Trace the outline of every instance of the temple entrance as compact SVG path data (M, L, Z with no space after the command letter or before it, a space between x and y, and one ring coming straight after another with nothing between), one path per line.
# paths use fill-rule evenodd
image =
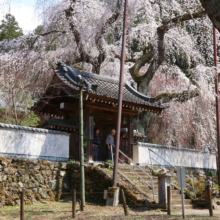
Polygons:
M105 143L106 139L108 134L110 134L112 129L116 129L116 114L113 112L100 111L96 110L95 112L97 113L93 115L94 123L94 128L97 127L98 127L100 131L99 135L100 141L98 159L98 161L106 161L108 158L107 150L107 146Z
M120 150L130 158L133 159L132 148L134 143L132 121L133 115L138 115L138 111L148 111L156 113L161 113L166 107L155 102L155 98L151 98L141 94L133 87L131 82L124 83L123 88L123 97L122 116L121 129L117 131L116 127L119 81L111 78L90 73L67 66L64 64L59 62L55 71L53 80L44 95L32 108L35 114L41 115L44 121L40 127L65 131L71 134L70 138L69 157L70 159L79 160L79 90L83 85L83 104L84 136L83 145L85 154L85 158L87 162L93 161L92 152L92 144L94 132L94 126L99 127L100 131L100 139L99 156L98 160L105 161L107 158L107 148L105 142L107 136L111 131L111 129L116 129L116 132L120 132L121 139L120 144ZM120 156L121 159L126 162L126 159ZM47 119L51 117L51 121Z

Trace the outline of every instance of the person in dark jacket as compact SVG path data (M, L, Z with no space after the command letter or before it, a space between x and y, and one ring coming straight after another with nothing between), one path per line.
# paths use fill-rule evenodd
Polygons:
M98 146L100 145L99 132L99 128L95 128L94 133L93 146L92 144L93 150L93 160L94 162L97 161L98 157Z

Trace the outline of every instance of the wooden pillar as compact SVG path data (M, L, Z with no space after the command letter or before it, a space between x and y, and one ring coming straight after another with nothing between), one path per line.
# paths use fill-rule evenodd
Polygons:
M73 159L78 161L79 159L79 140L78 136L79 136L78 132L78 128L77 130L72 132L69 138L69 159Z
M93 129L93 118L91 114L91 108L88 108L86 112L86 116L87 138L87 149L86 154L87 152L86 156L87 162L92 161L93 157L92 159L92 148L93 132L94 132Z
M128 155L133 161L133 144L134 140L133 133L133 117L132 115L128 115L128 139L129 155Z

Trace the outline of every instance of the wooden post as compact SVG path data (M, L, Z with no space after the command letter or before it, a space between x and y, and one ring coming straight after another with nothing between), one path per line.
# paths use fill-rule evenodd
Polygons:
M92 155L92 151L91 138L92 140L91 134L92 136L91 132L95 132L93 130L93 128L90 121L90 116L91 108L88 108L86 114L86 123L87 127L86 125L87 129L87 151L86 149L87 154L86 156L87 162L92 161L93 159Z
M76 216L76 191L74 188L72 196L72 218L75 218Z
M167 215L171 215L171 191L170 186L167 186Z
M213 212L212 199L211 193L210 186L206 186L207 196L208 201L208 205L210 216L213 216Z
M20 220L24 220L24 193L23 189L22 189L20 201Z
M133 122L133 117L132 115L128 115L128 145L129 155L128 153L129 159L130 157L133 161L133 147L132 147L134 142L133 133L133 125L132 120Z
M81 202L81 211L84 211L85 205L85 174L84 159L84 155L83 138L83 86L80 86L80 90L79 105L79 116L80 120L79 127L79 140L80 158L80 184Z
M125 216L128 216L128 209L126 203L125 194L124 196L124 191L125 190L121 189L122 196L122 200L124 209Z

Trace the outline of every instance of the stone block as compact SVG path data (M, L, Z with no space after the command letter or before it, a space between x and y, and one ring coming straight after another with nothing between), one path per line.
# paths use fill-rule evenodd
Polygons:
M109 206L117 207L119 203L119 192L120 188L118 187L109 187L108 189L107 196L106 205Z
M47 191L43 188L39 188L38 192L43 199L47 199L48 198Z
M38 182L42 184L44 184L44 177L40 174L36 174L35 177Z
M71 164L71 167L74 168L79 168L80 166L80 164L79 163L78 163Z
M80 174L78 173L74 173L70 176L73 178L77 178L76 179L80 178Z
M67 163L63 162L60 162L59 164L59 168L62 169L64 169L64 171L67 167Z
M66 175L66 171L60 171L60 176L64 177Z
M23 186L24 186L22 182L20 182L18 183L21 188L23 188Z
M9 206L10 204L11 206L14 205L14 201L12 199L8 198L5 200L5 205Z
M85 184L93 184L94 182L94 181L86 179L85 180Z
M12 182L11 185L12 188L19 188L20 187L18 183L16 182Z
M47 176L51 176L52 174L51 170L42 170L41 173L42 175Z
M38 164L39 165L36 165L32 168L37 171L40 170L40 165Z
M30 200L26 200L25 203L25 205L31 205L32 203L32 201Z
M86 185L86 190L89 190L93 188L93 185Z
M9 167L5 167L4 169L4 173L7 173L5 174L11 175L16 173L16 169Z
M56 181L54 180L55 181L50 181L48 184L48 188L49 188L54 191L56 188Z
M17 182L17 176L16 175L12 175L12 180L13 182Z
M26 171L25 169L19 169L18 168L17 173L22 176L23 175L27 172Z

